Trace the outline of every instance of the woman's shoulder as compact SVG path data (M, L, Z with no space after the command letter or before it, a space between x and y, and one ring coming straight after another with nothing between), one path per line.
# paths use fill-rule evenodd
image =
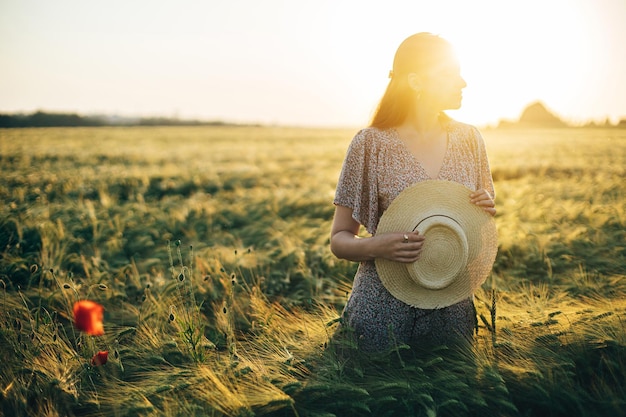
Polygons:
M476 135L480 136L480 133L477 127L473 125L452 119L448 119L446 123L449 131L466 136L476 136Z
M392 133L392 129L382 129L375 127L370 126L360 129L356 135L357 136L374 140L383 140L388 138Z
M388 142L392 136L392 129L381 129L374 127L366 127L359 130L353 139L353 142L357 142L363 144L371 145L375 145Z
M460 141L472 146L482 146L483 142L482 136L479 130L476 126L451 119L447 123L447 129L451 137L458 141Z

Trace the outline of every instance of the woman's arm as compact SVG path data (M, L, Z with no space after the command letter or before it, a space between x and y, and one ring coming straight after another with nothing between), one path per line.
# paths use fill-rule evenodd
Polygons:
M480 207L490 215L495 216L496 212L495 205L495 190L493 182L492 175L484 141L478 129L474 128L474 134L476 150L476 158L477 174L479 178L479 182L476 187L478 190L470 194L470 202Z
M352 208L336 205L331 232L330 246L333 253L339 258L357 262L375 260L377 257L399 262L411 263L418 259L425 238L417 232L410 231L404 232L387 233L369 237L357 237L360 225L352 216Z

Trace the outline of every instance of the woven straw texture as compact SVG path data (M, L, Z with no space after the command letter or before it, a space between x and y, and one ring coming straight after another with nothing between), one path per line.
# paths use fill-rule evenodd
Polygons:
M436 180L431 180L413 184L398 195L383 214L378 225L377 233L417 231L426 237L419 261L410 264L395 262L383 259L375 259L376 267L382 283L394 297L414 307L425 309L433 309L447 307L471 296L478 287L485 281L491 270L497 253L497 232L494 219L481 208L469 202L471 190L456 182Z

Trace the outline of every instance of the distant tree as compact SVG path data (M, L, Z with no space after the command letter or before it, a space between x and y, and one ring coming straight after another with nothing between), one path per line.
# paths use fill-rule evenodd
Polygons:
M20 114L12 115L0 115L0 127L6 128L27 127L66 127L89 126L101 126L106 124L104 121L97 118L84 117L77 114L55 113L47 113L42 111L38 111L30 115L24 115Z
M72 113L50 113L38 111L30 115L18 114L0 114L0 128L46 127L67 127L90 126L111 126L120 125L129 126L133 125L148 126L237 126L237 125L221 121L182 120L177 118L172 119L163 117L133 119L125 118L111 118L107 119L106 116L94 117L87 117Z
M7 128L20 127L19 122L17 116L10 115L0 114L0 128Z

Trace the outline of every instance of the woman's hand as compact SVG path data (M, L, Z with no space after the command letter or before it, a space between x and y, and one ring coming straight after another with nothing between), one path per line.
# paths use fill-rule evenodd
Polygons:
M412 263L419 259L421 252L425 237L417 232L408 232L404 233L400 232L388 233L380 234L373 237L376 241L377 253L377 257L393 261L407 263Z
M492 216L496 215L495 203L492 197L487 190L481 189L470 194L470 202L480 207L485 211Z
M336 206L331 233L330 246L333 253L339 258L357 262L373 260L377 258L382 258L394 261L409 263L416 261L419 257L425 237L416 232L381 233L374 236L361 238L357 235L360 225L352 216L352 209L341 206Z

